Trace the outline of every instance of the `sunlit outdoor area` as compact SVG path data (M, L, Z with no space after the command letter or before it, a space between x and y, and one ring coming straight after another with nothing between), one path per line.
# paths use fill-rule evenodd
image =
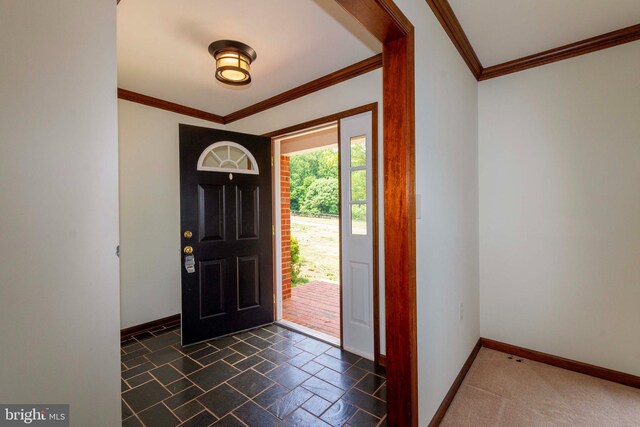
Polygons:
M325 149L290 155L290 220L291 296L283 301L283 315L284 319L334 337L340 338L340 284L339 179L339 159L337 145Z

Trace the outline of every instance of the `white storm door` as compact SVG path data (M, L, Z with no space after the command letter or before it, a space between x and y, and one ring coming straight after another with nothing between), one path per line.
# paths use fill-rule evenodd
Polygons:
M373 223L372 162L377 159L372 159L372 112L367 112L340 120L341 187L342 283L343 346L346 350L372 360L374 359L373 260Z

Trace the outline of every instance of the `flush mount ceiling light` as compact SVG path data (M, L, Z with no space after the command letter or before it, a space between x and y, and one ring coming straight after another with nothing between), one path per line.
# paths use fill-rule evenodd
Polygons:
M243 43L231 40L219 40L210 44L208 48L209 53L216 59L216 79L225 84L237 86L247 85L251 82L250 69L250 64L256 59L257 55L254 49Z

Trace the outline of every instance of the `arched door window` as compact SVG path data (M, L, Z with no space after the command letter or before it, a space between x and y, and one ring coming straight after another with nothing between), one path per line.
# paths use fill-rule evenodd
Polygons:
M221 141L208 146L201 154L198 160L197 167L197 171L227 172L231 173L252 174L259 174L259 170L255 159L251 153L244 147L236 143L229 141Z

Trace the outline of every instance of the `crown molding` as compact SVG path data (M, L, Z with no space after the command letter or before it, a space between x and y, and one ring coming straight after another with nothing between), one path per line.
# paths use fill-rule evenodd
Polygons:
M425 0L431 8L436 17L467 65L474 76L478 80L482 72L483 68L481 63L456 16L447 0Z
M302 97L312 93L343 82L382 67L382 53L359 62L292 89L245 108L229 114L224 117L225 124L233 122Z
M227 124L250 116L326 88L343 82L382 67L382 53L359 62L302 85L265 100L224 116L197 109L124 89L118 87L118 98L204 120L220 124Z
M640 24L607 33L552 49L489 67L483 69L479 79L481 81L505 75L586 54L638 40L640 40Z
M640 24L635 25L541 52L510 61L484 68L478 58L460 23L447 0L425 0L428 4L476 79L482 81L571 58L604 49L635 41L640 39Z
M118 98L129 101L180 114L220 124L224 124L224 118L218 115L179 104L160 99L124 89L118 87Z

